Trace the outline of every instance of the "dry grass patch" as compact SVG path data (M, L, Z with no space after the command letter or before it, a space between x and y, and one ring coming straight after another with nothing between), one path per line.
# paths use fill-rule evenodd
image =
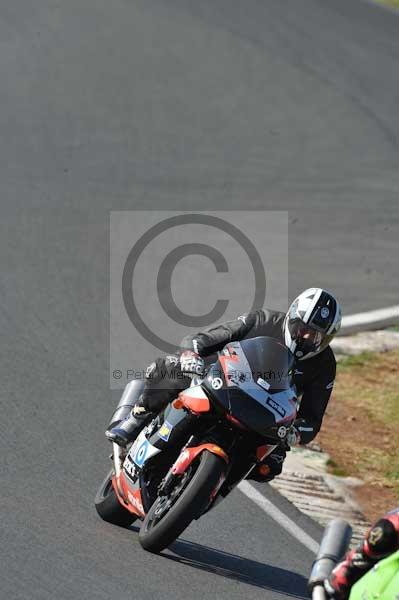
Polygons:
M338 366L338 374L333 396L329 405L318 440L322 447L331 455L330 470L337 475L350 475L358 477L364 481L365 485L358 489L357 494L367 517L371 520L385 511L399 504L399 350L381 354L365 353L358 356L345 358Z
M399 0L376 0L378 3L383 4L390 6L394 8L398 8L399 10Z

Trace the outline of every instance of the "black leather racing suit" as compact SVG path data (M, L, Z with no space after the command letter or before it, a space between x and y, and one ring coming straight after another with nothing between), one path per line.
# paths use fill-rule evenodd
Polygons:
M317 435L332 391L336 372L336 363L333 351L328 346L324 351L311 358L295 362L294 379L301 402L298 414L298 428L301 444L307 444ZM207 329L194 335L187 336L182 340L181 349L193 351L212 362L212 355L221 350L229 342L263 336L272 337L284 343L283 323L285 318L285 313L271 310L260 310L247 313L231 321ZM148 379L143 396L143 403L146 409L158 413L182 390L190 385L190 378L175 376L178 367L172 356L156 360L153 376ZM280 473L285 456L285 451L279 447L264 461L270 468L269 478L258 477L263 480L269 480ZM174 373L167 385L164 377L160 378L158 374L167 372L170 367Z

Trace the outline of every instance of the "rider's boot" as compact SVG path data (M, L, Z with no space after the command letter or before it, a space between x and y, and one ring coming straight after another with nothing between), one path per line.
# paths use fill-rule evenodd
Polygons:
M122 396L115 411L105 434L110 441L118 444L124 446L133 441L140 431L150 420L153 415L145 410L142 401L142 395L145 385L145 380L133 380L127 384Z
M146 410L139 401L133 408L130 414L122 421L113 424L105 433L108 440L121 446L126 447L130 443L134 441L140 432L150 421L154 416L154 414Z

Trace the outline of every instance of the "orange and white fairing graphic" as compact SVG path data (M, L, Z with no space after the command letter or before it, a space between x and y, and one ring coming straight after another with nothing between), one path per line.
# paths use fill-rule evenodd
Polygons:
M123 471L118 477L114 476L112 480L112 484L115 492L121 505L135 515L141 517L145 516L144 508L142 503L141 492L139 488L134 489L127 479Z

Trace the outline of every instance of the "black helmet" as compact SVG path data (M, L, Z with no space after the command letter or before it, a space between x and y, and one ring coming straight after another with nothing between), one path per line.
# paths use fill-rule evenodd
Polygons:
M283 326L286 345L298 360L303 360L309 358L322 351L327 347L340 328L342 318L340 305L332 294L320 288L310 288L301 293L293 302L288 311Z

